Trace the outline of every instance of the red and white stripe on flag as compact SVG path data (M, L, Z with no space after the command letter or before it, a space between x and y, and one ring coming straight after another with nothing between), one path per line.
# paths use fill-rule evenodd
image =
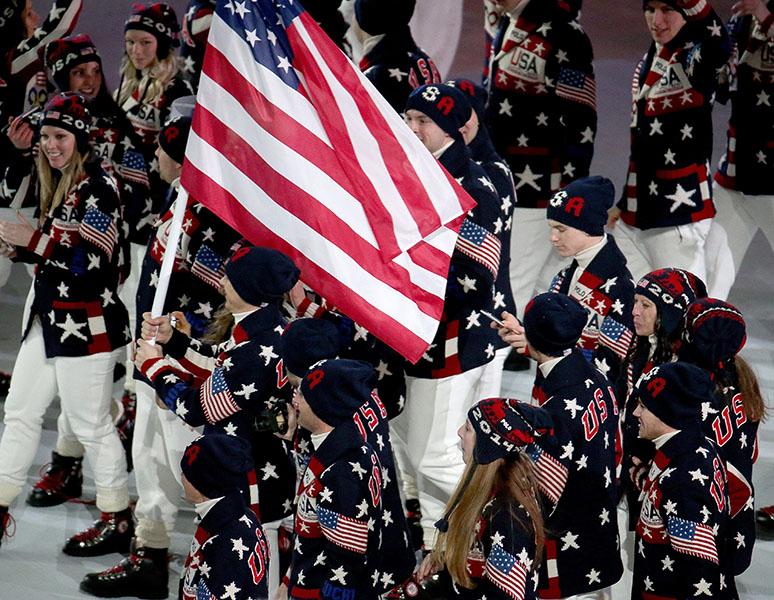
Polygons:
M475 203L442 168L374 88L297 4L265 1L249 3L220 2L212 22L181 184L195 197L251 241L286 252L301 267L303 280L337 307L410 360L417 361L433 339L442 311L449 263L463 216Z

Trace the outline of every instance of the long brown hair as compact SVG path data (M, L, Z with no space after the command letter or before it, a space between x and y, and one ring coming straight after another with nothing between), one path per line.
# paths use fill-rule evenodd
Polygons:
M45 219L49 211L58 207L70 191L83 175L86 157L76 148L70 161L56 176L43 152L39 152L36 158L39 186L41 220Z
M477 522L486 504L496 495L498 501L509 507L512 515L526 533L534 535L536 546L535 565L541 561L545 537L544 522L537 494L537 482L531 459L523 452L517 452L507 459L498 459L489 464L480 465L471 460L446 509L448 517L448 530L438 534L433 554L436 564L445 565L455 584L472 589L473 583L467 570L467 558L475 539ZM512 505L523 505L530 518L528 523L513 511Z
M737 355L734 359L737 381L737 388L742 397L742 403L745 413L750 420L755 421L763 421L766 417L767 410L760 388L756 374L747 362L742 357Z
M205 343L214 344L218 344L228 339L231 329L234 324L234 318L230 311L226 309L225 305L221 305L217 310L213 318L209 323L202 339Z

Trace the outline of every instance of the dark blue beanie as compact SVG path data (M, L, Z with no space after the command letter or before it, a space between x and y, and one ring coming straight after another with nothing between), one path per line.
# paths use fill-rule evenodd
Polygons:
M324 360L312 366L303 379L300 388L301 393L315 415L331 427L335 427L350 420L361 405L369 400L375 384L375 372L373 366L365 362L345 359Z
M608 216L608 210L613 206L615 193L614 186L609 179L597 175L576 180L555 194L548 203L546 218L553 220L595 236L603 235Z
M472 108L476 113L481 124L483 127L485 116L485 110L487 98L487 92L482 86L475 83L472 80L464 78L457 78L444 83L461 91L466 95Z
M336 326L329 321L317 318L301 318L289 323L282 335L281 354L285 368L288 372L298 376L303 376L312 365L322 360L335 358L341 350L341 343Z
M247 482L247 473L253 468L252 449L250 442L243 438L224 434L212 433L200 437L189 444L181 460L181 468L184 475L200 493L210 499L223 496L230 492L243 488Z
M523 323L527 340L535 349L544 354L551 356L561 356L565 351L574 347L581 335L588 319L588 315L585 309L574 299L564 294L550 293L540 294L532 299L525 308Z
M689 306L686 311L682 343L679 350L679 359L688 361L712 372L721 370L733 360L746 343L746 324L740 311L734 306L722 300L711 298L698 299Z
M488 464L499 458L503 458L532 443L538 438L553 435L553 421L551 415L544 409L511 399L499 398L493 398L480 401L469 410L468 418L476 433L476 440L473 457L478 464Z
M667 334L672 334L679 326L690 304L699 297L706 296L706 287L700 278L685 270L673 268L665 268L655 270L647 274L640 279L635 289L635 294L648 298L656 307L661 329Z
M636 396L645 407L667 425L676 429L686 429L701 426L701 407L704 402L714 402L714 387L708 372L694 365L684 362L673 362L660 365L654 368L641 378L636 387Z
M413 109L425 114L437 124L442 130L455 139L463 140L459 129L470 119L472 112L471 104L466 94L451 86L444 84L427 84L414 89L407 99L406 110Z
M181 165L184 160L186 146L193 120L189 117L178 115L168 120L159 133L158 142L160 146L168 156Z
M257 306L265 302L277 302L298 282L300 271L289 257L279 251L263 247L245 247L237 251L225 265L225 273L234 289L246 303Z

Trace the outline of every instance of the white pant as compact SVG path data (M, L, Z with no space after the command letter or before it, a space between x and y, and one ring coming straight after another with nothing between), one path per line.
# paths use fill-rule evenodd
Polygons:
M130 327L133 337L136 330L137 318L136 296L141 274L142 265L147 249L147 244L142 244L130 243L130 272L120 291L119 296L127 309ZM126 364L126 376L124 382L125 389L133 393L135 380L131 376L134 366L132 361L134 340L127 345L125 358Z
M711 222L710 218L698 222L677 226L641 230L630 226L619 220L612 231L616 242L627 259L627 265L636 283L641 277L656 269L671 267L687 270L706 281L705 264L705 245Z
M86 456L94 472L98 508L104 512L116 512L127 508L129 500L127 486L126 460L119 438L110 416L112 377L115 360L113 353L105 352L87 356L46 358L42 330L39 322L35 320L18 353L5 406L5 427L0 445L0 505L9 505L21 492L39 444L45 411L57 393L60 397L61 408L78 440L86 449Z
M706 258L709 296L725 300L729 294L750 244L756 232L761 229L774 250L774 195L747 195L733 190L729 190L715 183L713 187L713 196L717 212L707 239Z
M180 461L187 445L197 437L198 433L188 427L171 411L157 407L155 390L144 382L136 381L137 405L132 451L138 497L135 512L137 523L135 533L139 546L153 548L170 548L170 534L173 529L182 494Z
M435 532L434 523L443 516L445 507L465 468L457 431L466 419L467 412L474 403L481 398L481 380L486 364L460 374L440 379L427 379L407 377L406 406L404 412L392 421L391 439L396 447L405 444L408 467L414 471L422 515L421 525L424 531L424 541L427 548L432 548Z
M516 207L513 216L513 228L510 245L510 265L509 269L510 281L518 316L522 317L525 306L534 295L548 290L553 277L559 270L564 260L553 249L550 240L550 233L546 218L546 209Z

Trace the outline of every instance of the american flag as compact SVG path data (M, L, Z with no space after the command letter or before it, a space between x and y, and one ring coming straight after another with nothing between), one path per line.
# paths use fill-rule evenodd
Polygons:
M562 495L568 479L568 469L556 459L548 454L538 445L533 443L527 446L525 450L531 458L536 470L538 485L543 494L555 505L557 504Z
M627 354L633 338L631 330L626 327L614 319L608 316L604 319L600 328L600 336L599 343L612 349L618 356L625 357Z
M500 262L501 244L500 240L483 227L466 218L460 229L459 236L457 241L456 248L465 255L483 265L496 277Z
M348 517L324 508L318 505L316 509L320 525L326 538L335 544L354 552L365 554L367 548L368 528L368 522Z
M223 265L223 258L206 245L202 245L196 254L191 270L192 274L198 277L216 289L218 289L220 280L223 276L224 272Z
M140 152L129 150L124 153L120 170L121 176L126 180L141 184L145 186L149 185L146 161Z
M216 596L213 595L210 591L204 580L205 579L200 579L197 585L196 600L216 600Z
M216 214L254 243L270 246L287 253L301 268L303 280L352 318L412 361L417 361L433 339L442 312L449 262L463 216L475 203L441 167L376 90L330 40L297 2L262 0L239 2L220 0L213 17L181 183Z
M676 551L703 559L718 564L718 556L715 538L712 527L670 515L667 521L667 530L673 547Z
M595 79L576 69L563 68L560 72L557 84L556 92L558 96L596 108L596 86Z
M200 398L203 410L207 419L210 423L214 423L226 418L239 411L240 409L236 402L235 402L227 385L221 368L216 368L205 382L200 389Z
M486 567L486 577L512 598L524 598L526 581L528 572L524 564L519 561L516 557L507 552L500 545L496 544L492 546L487 558Z
M80 232L82 239L88 240L104 251L107 256L111 258L118 239L118 232L114 222L111 216L95 208L89 208L85 214L80 228Z

